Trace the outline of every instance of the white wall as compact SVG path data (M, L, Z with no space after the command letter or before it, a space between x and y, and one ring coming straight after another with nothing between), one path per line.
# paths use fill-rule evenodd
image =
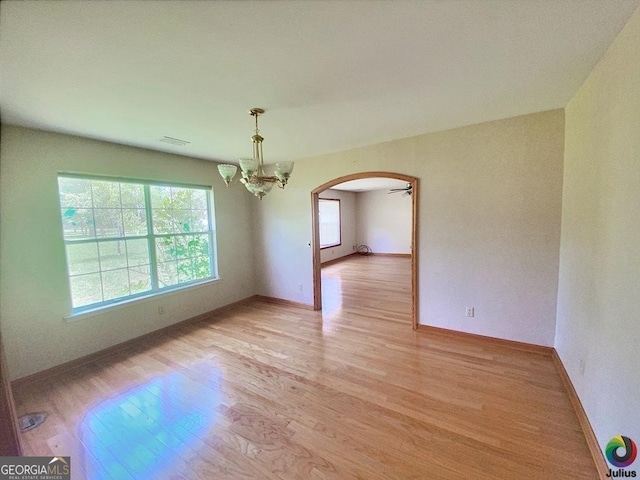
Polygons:
M577 391L602 448L614 435L625 435L640 442L640 308L640 11L638 9L566 108L566 141L559 285L558 291L556 348Z
M402 193L388 194L388 190L373 190L375 191L361 192L357 193L356 198L357 231L358 245L363 244L369 246L374 253L411 254L412 199Z
M259 206L255 220L258 255L259 294L312 304L311 204L309 192L328 181L352 173L372 171L390 171L419 177L418 259L419 263L419 323L543 345L553 345L555 330L564 138L564 113L560 109L404 139L297 161L293 177L285 190L266 197ZM476 318L465 318L465 306L476 307Z
M356 230L357 226L356 215L356 193L352 192L329 189L319 193L319 198L340 199L341 217L341 245L336 247L326 248L321 250L321 263L348 255L353 254L356 243Z
M71 360L252 295L255 291L251 267L250 203L254 200L240 185L226 190L214 164L206 161L64 135L11 126L2 125L0 155L0 324L12 378L18 378ZM71 310L57 188L57 174L60 170L105 175L214 185L214 195L220 280L187 290L140 301L71 323L62 320ZM165 306L166 314L158 316L158 306Z

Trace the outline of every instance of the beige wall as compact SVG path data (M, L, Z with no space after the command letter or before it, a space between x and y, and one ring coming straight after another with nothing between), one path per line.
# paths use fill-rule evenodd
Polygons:
M285 190L266 197L256 209L255 220L259 294L312 304L311 204L310 191L324 183L347 174L370 171L390 171L419 177L419 321L424 324L544 345L554 345L564 139L564 111L555 110L404 139L298 161L291 181ZM470 320L464 316L467 305L476 307L476 317Z
M17 378L45 369L205 312L254 294L254 284L251 270L250 219L250 203L253 199L241 188L225 189L213 163L195 159L42 131L3 125L0 152L0 323L12 377ZM69 324L63 319L71 310L61 229L56 175L59 170L105 175L214 185L214 195L220 280L206 285L131 303ZM166 313L160 317L157 306L164 306Z
M401 193L389 194L388 190L374 190L366 192L359 192L356 196L357 233L358 243L366 245L376 253L411 254L412 215L412 203L411 198Z
M321 249L321 263L352 254L356 245L356 229L357 225L356 218L356 193L352 192L331 189L327 189L319 194L319 198L325 198L340 199L341 207L341 245L336 247Z
M640 375L637 370L640 363L640 49L640 10L638 10L566 108L566 129L565 162L556 346L582 402L602 448L613 436L622 434L640 442Z

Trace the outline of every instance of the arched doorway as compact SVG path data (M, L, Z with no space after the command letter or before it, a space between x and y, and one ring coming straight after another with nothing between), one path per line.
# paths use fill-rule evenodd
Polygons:
M320 193L327 189L344 182L366 178L390 178L402 180L412 185L412 220L411 243L411 290L412 312L412 328L417 330L418 322L418 261L417 257L418 249L417 227L418 217L417 213L418 197L418 181L416 177L393 172L376 172L361 172L340 177L320 185L311 192L312 210L313 291L314 295L314 310L322 310L321 264L318 205Z

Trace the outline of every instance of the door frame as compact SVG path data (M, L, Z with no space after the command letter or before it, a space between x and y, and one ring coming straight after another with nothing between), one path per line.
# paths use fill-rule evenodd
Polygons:
M6 360L1 335L0 338L0 456L22 456L23 454L18 424L18 420L15 407L8 370L6 366Z
M411 271L412 327L415 331L418 326L418 221L418 178L403 174L392 172L372 171L351 174L336 178L321 185L312 190L311 195L312 217L312 245L313 267L313 288L314 310L322 310L321 271L321 262L319 232L319 220L318 205L320 193L338 184L353 180L368 178L391 178L404 181L412 185L412 221L411 244Z

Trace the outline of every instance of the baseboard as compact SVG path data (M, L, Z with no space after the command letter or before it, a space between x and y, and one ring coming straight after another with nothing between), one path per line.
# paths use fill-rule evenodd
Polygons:
M95 352L47 369L12 381L11 384L14 389L50 378L68 370L80 367L87 364L114 354L120 351L166 335L186 325L201 321L223 312L254 301L254 295L238 301L234 302L204 313L153 331Z
M581 426L586 441L600 478L605 480L609 471L605 458L578 395L560 357L555 349L552 351L552 359L565 388L568 394L573 408Z
M361 254L357 252L354 252L347 255L326 261L321 263L321 268L343 261L353 256L371 256L392 257L407 258L411 258L411 254L395 253L375 253Z
M268 303L288 306L292 307L301 308L307 310L314 310L313 305L302 303L284 299L279 298L260 295L256 295L252 298L261 301Z
M491 337L482 335L437 327L419 324L417 328L418 331L427 332L438 335L447 336L457 338L461 338L477 340L496 345L533 353L541 354L550 356L554 351L553 347L543 346L529 343Z
M343 261L353 256L358 255L358 252L352 252L352 253L336 258L329 260L326 261L321 263L321 267L323 267Z

